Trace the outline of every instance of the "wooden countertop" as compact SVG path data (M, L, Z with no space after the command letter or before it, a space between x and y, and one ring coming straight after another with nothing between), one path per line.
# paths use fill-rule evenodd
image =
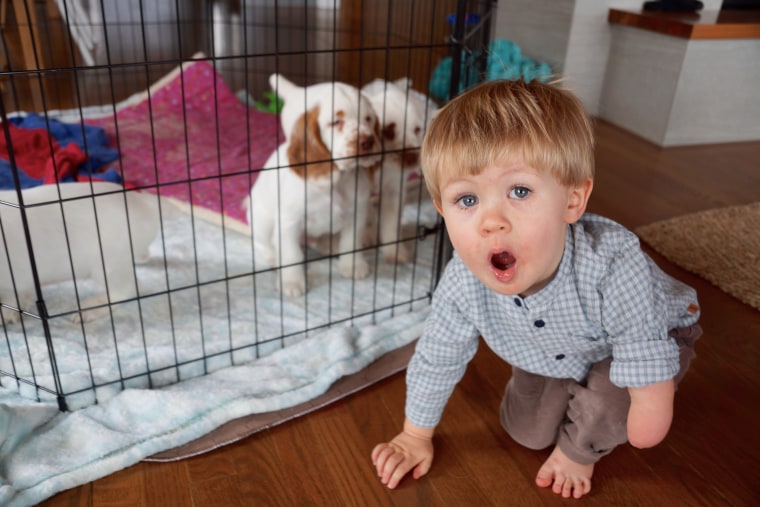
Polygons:
M618 9L609 9L608 22L644 29L682 38L693 39L737 39L760 38L760 12L746 10L725 11L699 11L695 13L679 13L652 11L630 11Z

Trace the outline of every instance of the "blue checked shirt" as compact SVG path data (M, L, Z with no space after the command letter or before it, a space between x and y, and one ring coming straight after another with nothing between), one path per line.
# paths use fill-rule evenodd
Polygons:
M599 216L588 214L568 229L564 253L555 278L539 292L526 298L500 295L490 290L471 273L456 254L448 264L433 297L432 309L407 370L406 416L415 426L435 427L451 394L477 349L480 335L496 354L510 364L527 371L550 377L583 380L592 365L612 355L611 382L621 387L638 387L670 379L679 372L679 350L667 331L695 323L699 316L696 294L693 289L667 275L641 250L637 236L617 223Z

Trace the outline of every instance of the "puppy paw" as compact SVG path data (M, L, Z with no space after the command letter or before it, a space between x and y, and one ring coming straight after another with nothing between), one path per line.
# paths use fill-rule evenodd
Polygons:
M388 262L392 263L405 264L410 262L414 259L412 253L408 245L404 244L399 244L397 245L387 245L382 248L382 254L384 259Z
M305 284L302 280L302 282L289 282L287 283L283 282L281 288L281 293L285 296L289 298L293 298L301 296L305 293Z
M291 267L285 268L281 271L281 277L279 281L279 288L281 293L285 296L289 298L297 297L303 295L306 291L306 282L302 267Z
M352 278L357 280L367 278L371 271L369 265L363 256L357 254L355 255L349 255L341 256L339 263L339 270L341 275L345 278Z
M256 243L254 246L254 270L262 270L276 266L277 255L275 251L269 248L265 248Z

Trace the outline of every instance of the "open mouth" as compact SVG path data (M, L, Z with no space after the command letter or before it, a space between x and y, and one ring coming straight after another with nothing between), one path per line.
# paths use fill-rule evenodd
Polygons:
M503 252L496 253L491 256L491 263L493 267L497 270L501 271L505 271L512 267L516 260L514 256L510 253L505 251Z

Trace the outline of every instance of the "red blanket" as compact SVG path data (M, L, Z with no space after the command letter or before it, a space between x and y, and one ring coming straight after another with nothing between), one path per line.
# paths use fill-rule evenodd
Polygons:
M23 168L28 177L41 180L45 184L57 183L55 181L63 181L64 177L76 172L76 168L88 158L76 143L70 143L63 147L43 129L30 129L18 128L9 122L8 127L11 135L15 162L19 168ZM0 160L10 160L8 147L3 136L0 146Z
M209 61L193 61L176 69L150 88L139 101L119 109L115 115L86 122L104 128L121 154L120 166L125 182L159 191L162 196L168 196L219 215L228 225L231 221L245 224L245 210L242 204L256 178L256 172L284 138L280 128L278 116L247 107L231 92Z

